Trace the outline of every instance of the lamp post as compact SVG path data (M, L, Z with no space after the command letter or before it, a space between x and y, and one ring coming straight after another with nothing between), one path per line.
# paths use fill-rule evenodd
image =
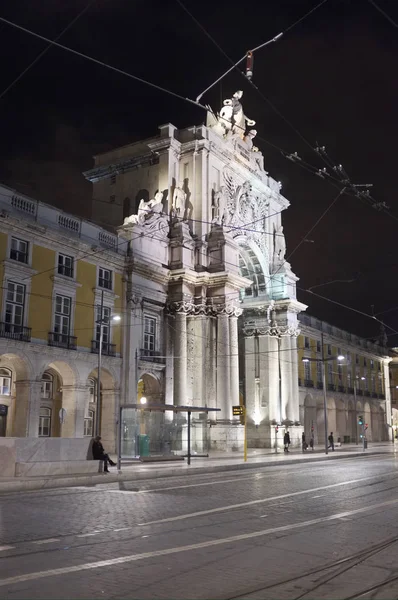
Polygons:
M105 324L109 324L111 320L112 321L120 321L121 319L120 315L115 314L110 317L104 317L104 293L102 290L101 295L100 318L96 320L96 324L98 324L100 328L99 344L98 351L98 364L97 387L96 425L95 428L97 436L100 435L101 417L101 389L100 391L101 383L102 355L103 337L103 329Z
M324 336L321 332L321 358L309 358L305 357L301 360L304 362L312 362L321 363L322 369L323 401L324 399L324 415L325 449L325 454L328 454L328 432L327 409L326 379L325 367L325 363L338 359L337 360L341 361L345 359L345 357L341 355L328 357L325 357L324 352Z

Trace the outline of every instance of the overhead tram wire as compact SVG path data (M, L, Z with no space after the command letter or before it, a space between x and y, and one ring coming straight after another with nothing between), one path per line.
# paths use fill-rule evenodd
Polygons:
M374 0L368 0L369 3L387 19L394 27L398 29L398 23L393 20Z
M50 41L49 45L34 58L32 62L0 93L0 100L4 97L9 90L14 87L15 84L36 64L67 31L81 18L96 1L97 0L91 0L65 28L57 35L53 41Z
M218 49L223 55L240 74L257 92L261 97L272 109L298 136L312 151L318 154L325 163L330 167L330 163L327 163L326 159L323 155L319 153L317 148L315 148L293 124L290 120L285 117L277 108L263 93L258 87L238 66L241 60L236 64L206 29L186 7L181 0L175 0L179 5ZM301 18L299 19L284 31L283 34L291 29L324 4L328 0L323 0ZM349 182L349 186L346 186L346 194L350 188L355 192L355 185ZM363 193L354 193L360 200L364 200ZM398 221L398 218L387 212L388 215ZM371 201L379 205L384 203L378 203L370 197ZM267 42L259 46L260 48L270 42ZM233 69L231 67L223 77ZM375 208L374 203L371 207ZM376 4L372 2L377 9ZM275 37L279 38L280 34ZM259 135L258 139L262 139ZM381 208L380 210L386 211ZM386 14L384 16L389 17Z
M31 30L21 26L5 18L0 16L0 22L2 22L21 31L61 49L71 53L81 58L83 58L93 63L125 76L133 80L148 86L199 108L207 112L208 108L197 102L149 81L134 75L128 72L108 64L100 60L66 46L48 38Z

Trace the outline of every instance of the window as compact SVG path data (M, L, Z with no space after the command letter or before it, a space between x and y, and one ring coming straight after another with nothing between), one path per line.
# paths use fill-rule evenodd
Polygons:
M156 341L156 318L144 316L144 349L151 352L155 351Z
M103 334L103 345L106 345L110 343L110 325L111 311L110 307L105 307L104 305L103 310L102 318L103 326L102 324ZM97 313L96 336L96 340L99 345L100 339L100 333L101 327L99 321L101 321L101 306L97 306Z
M93 430L94 412L90 410L88 411L88 415L84 420L84 436L92 437L93 433Z
M0 371L0 395L10 395L11 393L11 372L10 370L5 368L1 368Z
M329 384L333 384L333 367L331 363L329 361L328 366L328 382Z
M338 373L339 385L342 385L343 374L342 365L339 364L338 367Z
M112 174L110 178L110 183L111 185L115 185L116 183L116 174Z
M53 376L49 373L44 373L42 377L41 394L41 398L44 399L52 399L53 397Z
M15 282L9 281L7 285L6 307L5 316L5 331L9 333L20 333L22 330L24 313L25 291L25 286Z
M359 360L359 356L360 355L356 354L356 363L358 366L360 361Z
M368 391L368 380L366 377L363 381L363 389L366 391Z
M55 300L54 334L55 333L59 334L60 342L65 341L64 336L66 337L69 336L70 330L71 299L70 297L62 296L57 294Z
M316 343L316 350L317 352L321 352L321 343L318 339Z
M311 369L310 362L304 362L304 371L305 381L307 381L311 380Z
M363 360L364 364L364 367L367 367L367 360L365 356Z
M370 365L371 369L374 369L374 360L372 359L370 359Z
M306 349L309 349L310 347L310 341L308 337L305 337L304 340L304 345Z
M99 270L99 278L98 283L99 287L100 287L111 290L112 288L112 271L105 269L104 269L100 267Z
M330 357L332 353L332 349L330 344L328 344L327 347L327 353Z
M49 437L51 432L51 409L46 407L41 407L39 415L39 437Z
M27 264L28 262L28 242L12 237L11 239L10 258L19 262Z
M371 389L372 393L376 393L376 382L375 377L376 376L372 375L371 380Z
M92 403L96 402L96 381L94 378L90 378L88 379L89 395L89 402Z
M352 352L348 351L346 353L346 359L347 365L351 365L351 353Z
M73 257L61 254L59 254L58 257L58 274L60 274L69 277L73 277L74 273L73 262Z
M352 382L351 373L348 372L347 375L347 387L350 388L352 387Z
M321 362L317 362L317 381L318 383L322 383L322 364Z

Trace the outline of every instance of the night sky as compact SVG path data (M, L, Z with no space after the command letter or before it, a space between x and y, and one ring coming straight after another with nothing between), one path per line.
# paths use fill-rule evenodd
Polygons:
M331 202L339 190L285 158L277 148L296 153L316 169L326 166L313 149L318 141L336 163L343 165L353 183L373 183L372 197L389 205L389 213L379 212L354 197L342 195L309 237L314 243L303 243L289 261L298 277L298 298L309 306L308 312L364 337L378 337L379 323L307 293L308 288L337 279L356 280L351 283L337 283L313 289L321 295L369 314L397 308L381 316L387 324L398 331L397 258L395 254L398 222L396 185L398 85L397 81L398 29L367 0L329 0L279 40L255 54L253 81L286 121L236 71L202 98L216 110L236 89L244 90L243 103L247 116L256 120L257 140L270 175L283 183L282 192L292 204L283 216L288 256ZM92 155L157 133L157 126L169 121L180 128L202 123L206 115L198 108L54 47L0 99L1 144L0 181L34 197L85 217L90 215L91 186L80 173L93 166ZM231 65L175 0L96 0L59 42L192 99ZM266 0L258 1L183 0L186 7L234 61L254 47L285 30L317 4L316 0ZM82 0L18 0L0 3L0 15L53 40L88 3ZM47 44L0 22L0 51L3 58L0 95L43 49ZM397 0L377 0L377 5L398 23L398 4ZM398 345L398 335L389 336L389 345Z

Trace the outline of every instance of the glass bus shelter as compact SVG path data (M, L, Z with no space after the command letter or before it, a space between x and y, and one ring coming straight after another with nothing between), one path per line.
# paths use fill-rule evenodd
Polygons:
M189 466L192 456L207 456L210 447L208 414L212 412L219 412L221 409L196 406L179 406L160 404L128 404L120 407L118 441L118 469L122 460L146 459L159 460L176 457L186 457Z

